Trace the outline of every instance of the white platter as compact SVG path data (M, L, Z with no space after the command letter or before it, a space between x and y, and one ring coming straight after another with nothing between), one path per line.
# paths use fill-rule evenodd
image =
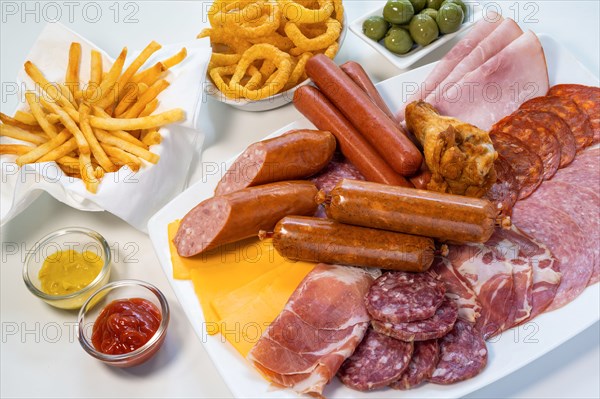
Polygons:
M600 284L588 288L574 301L559 310L539 316L534 321L506 332L488 344L489 352L488 365L481 374L472 379L449 386L426 384L416 389L402 393L391 389L378 390L366 393L354 391L342 386L336 378L327 387L323 395L329 398L393 398L397 397L424 398L458 398L483 387L515 371L550 351L580 333L600 319ZM220 176L214 175L193 185L153 216L148 225L149 234L162 267L195 331L233 395L239 398L298 398L293 392L285 390L274 390L220 335L208 336L203 328L204 318L191 281L173 280L168 242L167 229L168 223L185 215L187 211L203 200L213 195L213 190ZM584 67L563 47L547 36L539 35L545 50L551 84L564 83L577 83L598 86L598 79ZM379 83L378 88L392 110L398 110L403 102L400 94L407 85L422 82L434 65L430 64ZM277 135L294 128L313 127L308 121L302 119L275 132L271 136Z
M358 18L351 23L349 29L361 39L397 67L401 69L406 69L428 54L449 41L456 36L470 28L475 22L484 17L482 8L479 3L465 2L467 7L468 13L463 23L458 31L443 35L425 47L418 45L407 53L402 55L393 53L385 48L382 41L378 42L371 39L364 34L362 28L363 22L370 17L375 16L382 16L384 6L382 6Z

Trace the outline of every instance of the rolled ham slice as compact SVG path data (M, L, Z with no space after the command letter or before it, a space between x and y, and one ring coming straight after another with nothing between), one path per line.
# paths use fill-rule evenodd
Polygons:
M498 53L476 69L464 76L457 84L453 85L442 95L437 97L431 104L443 115L451 116L472 124L484 130L489 130L495 122L515 111L522 103L531 98L545 95L549 87L547 66L543 49L538 38L533 32L529 31L521 35Z

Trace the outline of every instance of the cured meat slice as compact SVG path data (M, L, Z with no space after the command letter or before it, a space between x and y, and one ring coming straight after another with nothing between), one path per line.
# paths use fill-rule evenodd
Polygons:
M600 88L575 84L559 84L550 88L548 95L568 98L574 101L588 116L594 134L593 143L597 143L600 142Z
M371 324L375 331L403 341L425 341L440 338L447 334L453 327L458 315L458 308L455 302L447 298L436 311L433 317L423 320L404 323L391 323L372 320Z
M486 365L488 352L484 341L478 332L469 323L459 319L456 323L452 331L439 341L440 349L440 359L432 375L428 380L433 383L438 384L450 384L462 381L473 377L480 373Z
M407 104L422 99L426 98L455 68L467 56L493 31L501 24L504 18L498 14L494 13L489 13L486 17L477 22L466 36L461 40L442 58L415 93L404 102ZM398 117L399 120L404 120L404 108L402 108Z
M387 272L377 279L368 292L365 298L366 308L373 319L385 322L400 323L427 319L433 316L444 300L445 288L443 284L429 273Z
M249 353L248 360L269 380L277 385L290 388L299 393L321 394L324 387L336 374L343 361L351 355L361 341L368 327L370 319L364 306L364 297L376 276L373 271L345 266L319 264L308 274L291 296L283 311L272 323Z
M494 163L494 167L497 177L496 181L483 197L495 203L501 217L510 216L512 212L512 208L518 199L520 190L518 181L516 180L515 173L509 162L500 155L499 154Z
M525 144L518 139L505 133L496 132L490 136L497 152L510 163L519 186L519 199L523 199L529 196L541 183L543 179L543 164L541 158L527 148Z
M343 364L339 371L338 376L343 383L353 389L364 391L370 390L386 386L392 382L398 380L408 366L413 352L413 343L400 341L370 329L369 328L363 340L352 355Z
M514 305L512 265L504 260L494 247L483 244L467 244L459 246L450 246L447 258L458 273L467 280L470 286L476 294L478 299L482 306L481 315L477 320L475 326L481 333L485 339L489 338L503 331L510 326L510 316Z
M579 153L577 157L572 164L565 168L558 171L551 181L563 181L577 186L591 189L596 192L600 192L600 184L598 183L600 180L600 147L595 147Z
M574 299L585 289L593 270L593 252L590 246L590 242L576 222L565 212L550 206L534 201L518 202L513 211L513 222L520 229L538 241L545 243L560 262L561 281L553 301L546 310L552 310L562 307Z
M435 90L426 97L426 102L431 102L434 96L438 96L445 92L448 88L460 81L466 74L471 72L480 66L493 56L499 52L523 33L521 29L513 19L505 19L466 56L448 75L442 82L438 84Z
M412 357L407 369L405 370L400 379L390 384L390 387L394 389L405 390L410 389L419 385L430 377L435 369L439 359L439 345L437 340L430 340L428 341L420 341L414 343L414 349Z
M492 133L499 132L507 133L518 139L531 151L540 157L543 163L544 169L543 178L546 180L552 177L558 169L561 161L561 147L559 142L553 131L546 127L547 117L553 115L547 112L531 111L517 111L512 114L504 118L495 124L492 129Z
M476 69L466 75L458 82L449 88L431 104L443 115L454 117L488 131L494 123L503 117L512 113L527 99L545 94L548 89L548 75L545 57L541 44L535 34L529 31L520 36Z
M437 256L430 270L435 272L444 283L447 290L446 297L455 302L458 308L458 317L473 324L474 324L481 314L482 307L475 293L470 287L466 279L459 274L453 267L451 263L448 259Z
M588 189L579 189L575 186L561 181L552 181L541 186L526 202L535 201L549 205L566 213L575 221L591 244L590 247L593 252L593 268L588 285L592 284L598 281L600 266L600 195Z
M536 110L550 112L555 114L563 119L569 126L575 138L577 146L577 150L580 151L591 144L593 139L593 131L588 117L578 106L575 102L568 98L555 96L543 96L532 98L521 105L520 109L527 110Z

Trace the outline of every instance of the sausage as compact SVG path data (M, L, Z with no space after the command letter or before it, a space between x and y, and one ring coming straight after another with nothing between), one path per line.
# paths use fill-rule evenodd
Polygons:
M361 65L353 61L348 61L339 67L353 80L355 84L359 86L369 97L392 121L397 121L394 115L391 111L368 75Z
M376 149L393 170L404 176L413 175L419 168L422 161L422 154L407 136L403 134L398 125L373 103L366 93L361 90L334 62L324 55L319 54L312 57L306 64L306 73L323 93Z
M180 256L189 257L222 245L254 236L261 230L273 229L278 220L287 215L313 215L317 208L315 197L317 190L313 183L305 181L288 181L247 188L226 195L213 197L202 202L186 214L182 220L173 241Z
M425 162L423 162L421 166L420 171L409 179L412 184L413 184L415 188L426 190L431 179L432 175Z
M328 216L338 222L411 234L456 242L486 242L493 233L496 224L497 212L491 202L486 200L430 191L389 186L374 183L349 180L342 180L331 192L330 198L326 199L320 194L316 202L327 202L326 209Z
M317 89L311 86L301 86L294 94L294 103L297 109L319 129L329 131L336 137L341 151L368 180L384 184L396 185L410 187L411 185L406 179L397 173L383 160L379 154L327 98Z
M425 271L431 266L435 253L435 247L432 239L398 233L342 224L331 220L311 217L293 216L287 216L278 222L272 234L273 245L280 255L295 260L366 267L371 267L395 270L417 272ZM260 235L265 236L264 232Z
M307 130L294 130L277 137L252 144L239 156L229 168L215 189L215 195L221 195L252 186L273 182L306 178L318 172L326 166L332 158L336 145L335 137L327 131Z

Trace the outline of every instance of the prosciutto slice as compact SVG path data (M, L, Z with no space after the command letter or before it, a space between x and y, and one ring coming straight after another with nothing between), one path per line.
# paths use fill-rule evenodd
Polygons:
M475 24L469 33L449 51L435 67L423 83L412 96L408 98L405 104L425 98L436 89L439 84L451 73L460 62L472 52L475 47L495 29L502 23L504 17L492 12ZM404 108L403 106L398 116L398 120L404 120Z
M344 360L350 356L361 341L369 325L370 319L364 304L364 297L373 281L377 276L376 272L353 267L319 264L305 278L290 298L283 311L271 324L248 355L249 361L268 379L276 385L290 388L299 393L321 394L325 385L334 377Z
M523 34L523 32L515 21L511 19L506 19L476 46L448 75L442 82L438 84L437 88L426 97L426 101L430 103L435 102L435 98L443 93L450 87L458 82L467 74L475 70L517 38Z
M454 85L449 88L431 104L443 115L451 116L472 124L484 130L489 130L495 122L515 111L524 102L530 98L545 95L549 87L547 67L544 52L538 38L533 32L529 31L520 36L476 69L466 75Z

